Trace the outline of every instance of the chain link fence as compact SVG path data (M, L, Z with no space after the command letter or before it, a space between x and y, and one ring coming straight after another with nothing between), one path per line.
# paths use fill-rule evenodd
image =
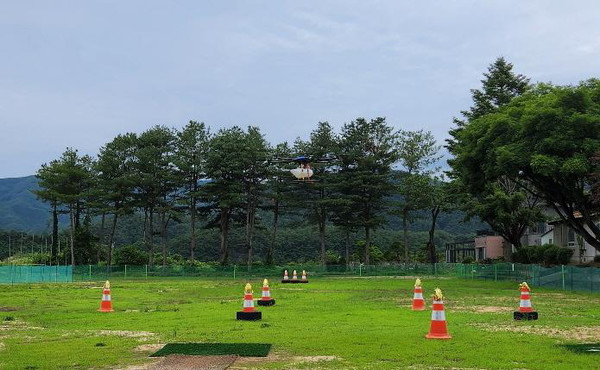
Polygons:
M460 264L446 263L426 264L411 264L367 265L358 264L348 265L326 265L307 264L272 266L254 266L250 267L234 265L226 266L213 265L191 266L172 265L166 266L158 265L150 266L146 265L101 266L94 265L54 266L0 265L0 283L14 284L19 283L67 282L78 281L97 281L111 279L125 279L130 280L156 278L208 277L213 278L282 278L284 270L288 270L290 278L294 269L300 278L302 270L306 270L310 276L378 276L453 276L466 279L476 279L496 281L512 281L519 282L526 281L531 285L563 290L600 292L600 269L593 267L561 266L546 267L538 265L515 264L511 263L483 264Z

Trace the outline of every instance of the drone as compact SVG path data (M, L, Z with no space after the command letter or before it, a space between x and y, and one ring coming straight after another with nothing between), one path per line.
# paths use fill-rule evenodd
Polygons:
M296 181L303 182L316 182L312 178L314 172L311 167L311 163L328 163L336 159L334 156L328 155L321 157L313 157L303 155L301 156L286 158L278 158L275 162L284 162L295 163L299 166L290 170L291 174L296 178Z

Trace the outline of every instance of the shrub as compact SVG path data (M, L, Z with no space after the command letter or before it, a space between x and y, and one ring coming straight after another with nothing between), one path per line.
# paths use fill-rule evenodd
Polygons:
M470 256L468 256L466 257L462 260L463 265L464 264L470 264L474 262L474 258Z
M596 255L594 258L594 262L600 262L600 255Z
M574 253L574 249L566 248L562 247L564 248L558 248L557 255L557 264L565 265L569 263Z
M126 245L115 250L114 255L114 264L119 265L143 265L147 263L148 257L147 253L141 250L134 245Z
M558 264L557 260L558 254L561 248L555 245L544 245L545 248L543 252L543 262L547 265L551 265Z

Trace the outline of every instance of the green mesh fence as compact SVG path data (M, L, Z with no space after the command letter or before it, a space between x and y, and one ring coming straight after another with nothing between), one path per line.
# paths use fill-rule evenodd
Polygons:
M471 279L478 279L499 281L506 280L522 282L526 281L531 285L564 290L600 292L600 269L592 267L560 266L547 267L538 265L515 264L509 263L500 263L496 264L485 265L471 264L455 264L456 273L459 277Z
M48 283L69 282L73 282L73 273L72 266L47 266L25 265L0 265L0 284L34 283Z
M300 279L302 270L306 270L309 277L322 276L411 276L434 275L453 275L457 272L456 264L443 264L373 265L353 265L349 266L341 265L330 265L326 266L311 264L306 264L275 266L252 266L250 270L245 266L217 266L213 265L201 266L168 266L156 265L151 267L147 265L139 266L126 265L122 266L105 266L85 265L75 266L72 278L76 281L85 281L109 279L142 279L156 277L212 277L235 278L254 278L258 277L281 278L284 270L288 270L291 279L292 273L295 269Z

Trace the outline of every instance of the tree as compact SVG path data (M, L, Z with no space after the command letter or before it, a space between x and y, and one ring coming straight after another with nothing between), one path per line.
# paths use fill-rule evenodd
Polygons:
M291 149L286 141L277 145L273 148L271 148L270 155L274 160L270 164L267 170L268 171L266 197L267 195L267 205L265 208L271 210L273 215L272 228L272 237L266 254L265 261L267 265L274 265L274 256L277 244L277 235L279 219L283 208L282 203L287 202L290 198L291 187L290 180L291 175L284 165L276 160L280 158L286 158L291 156Z
M345 226L347 232L357 225L365 230L365 240L364 247L366 264L370 264L371 236L371 231L385 224L386 220L383 213L386 207L386 200L392 195L394 188L391 177L391 166L397 161L396 142L396 134L391 127L387 125L384 118L380 117L368 121L363 118L359 118L343 126L339 152L339 176L335 177L334 189L338 190L336 198L332 198L331 208L335 210L335 219L337 224ZM346 259L350 252L346 249Z
M268 174L267 158L269 151L269 146L258 128L250 126L244 136L243 142L241 143L243 147L242 158L244 168L242 180L244 185L246 218L246 244L248 256L247 261L248 269L251 266L253 257L253 238L255 226L257 218L256 214L264 187L264 182Z
M592 159L600 148L600 80L589 80L576 86L555 86L540 84L531 91L512 101L497 112L483 116L471 122L456 137L455 156L453 168L462 182L472 191L476 191L499 179L506 177L514 181L524 190L540 198L555 210L562 219L591 245L600 251L600 230L597 226L595 214L599 210L590 193L594 173L597 169Z
M41 190L35 193L43 199L48 199L53 205L53 229L57 227L57 221L58 205L64 205L69 216L70 224L69 232L70 242L70 257L72 266L76 265L75 250L75 235L80 226L81 217L88 208L91 202L90 198L92 191L92 186L95 181L95 174L93 170L93 159L89 156L79 156L78 151L71 148L67 148L60 158L42 166L37 175L41 180L40 184ZM84 248L89 247L89 245L81 245L80 248Z
M462 207L469 217L476 216L488 223L492 229L511 243L518 249L521 245L521 238L527 227L540 220L542 216L538 197L532 196L524 189L516 185L514 178L504 177L484 184L477 188L472 186L464 187L464 181L454 181L454 187L456 191L463 194ZM509 63L503 58L498 58L489 68L482 81L482 90L472 90L473 106L467 111L461 112L465 120L456 120L457 128L450 131L451 138L448 142L448 148L451 154L456 155L460 145L461 131L475 120L497 112L516 98L530 90L529 80L524 76L513 72L513 65ZM452 168L451 177L456 178L461 176L454 174L460 171L452 159L448 161Z
M450 131L451 138L447 140L449 150L452 152L452 147L456 144L455 137L462 129L466 125L471 121L487 114L495 112L500 108L506 105L514 98L523 94L530 89L529 79L523 75L513 73L514 66L502 57L498 57L488 68L488 72L483 74L485 79L481 80L482 86L481 90L475 89L471 89L471 94L474 105L467 110L460 111L464 119L454 118L454 123L458 126Z
M399 173L399 193L402 197L400 204L400 213L402 218L403 228L403 234L405 253L405 263L409 263L409 225L411 212L427 207L426 198L426 194L421 190L428 184L430 175L436 170L431 167L440 159L438 153L440 148L437 144L431 132L421 130L417 131L401 131L398 142L398 152L399 162L405 171Z
M190 258L193 262L195 258L196 240L196 224L198 201L200 195L199 188L199 181L205 177L207 155L210 136L210 131L204 123L199 123L194 121L190 121L177 136L175 163L185 184L185 189L182 195L188 205L188 212L190 216Z
M217 226L220 230L220 262L223 266L228 263L229 253L228 239L232 218L244 206L244 189L243 180L246 169L246 163L243 158L245 149L242 144L245 139L245 132L240 128L235 126L228 129L222 129L210 140L206 163L206 175L209 180L202 188L202 194L205 204L204 209L213 216L213 220L209 223L208 227Z
M61 184L61 179L60 162L55 160L47 164L43 164L36 174L39 181L39 189L33 191L37 198L43 201L50 203L52 218L52 232L51 255L51 263L58 263L57 258L58 244L59 208L59 191Z
M171 129L163 126L156 126L139 135L135 156L136 196L139 207L144 210L144 239L149 258L148 264L153 267L154 259L155 215L158 211L163 250L163 266L166 262L166 231L175 199L171 193L179 187L174 178L173 154L175 137Z
M308 182L301 184L303 193L306 194L305 201L310 204L311 211L309 217L313 221L317 223L319 233L320 247L320 258L322 265L326 265L326 228L328 219L330 215L329 204L329 196L333 188L329 182L334 166L331 162L320 163L316 163L311 164L316 181L312 183ZM338 140L331 126L328 122L319 122L317 128L310 133L310 141L306 142L297 139L294 145L294 152L299 155L307 155L314 158L319 158L332 157L337 150L338 144Z
M135 163L135 157L137 145L137 136L131 132L123 135L119 135L101 148L96 164L96 168L98 172L98 182L96 185L100 192L100 198L105 207L104 211L113 215L112 223L110 229L108 242L107 263L107 267L110 268L112 261L112 252L117 224L119 217L131 213L134 206L134 192L136 183L134 175Z

